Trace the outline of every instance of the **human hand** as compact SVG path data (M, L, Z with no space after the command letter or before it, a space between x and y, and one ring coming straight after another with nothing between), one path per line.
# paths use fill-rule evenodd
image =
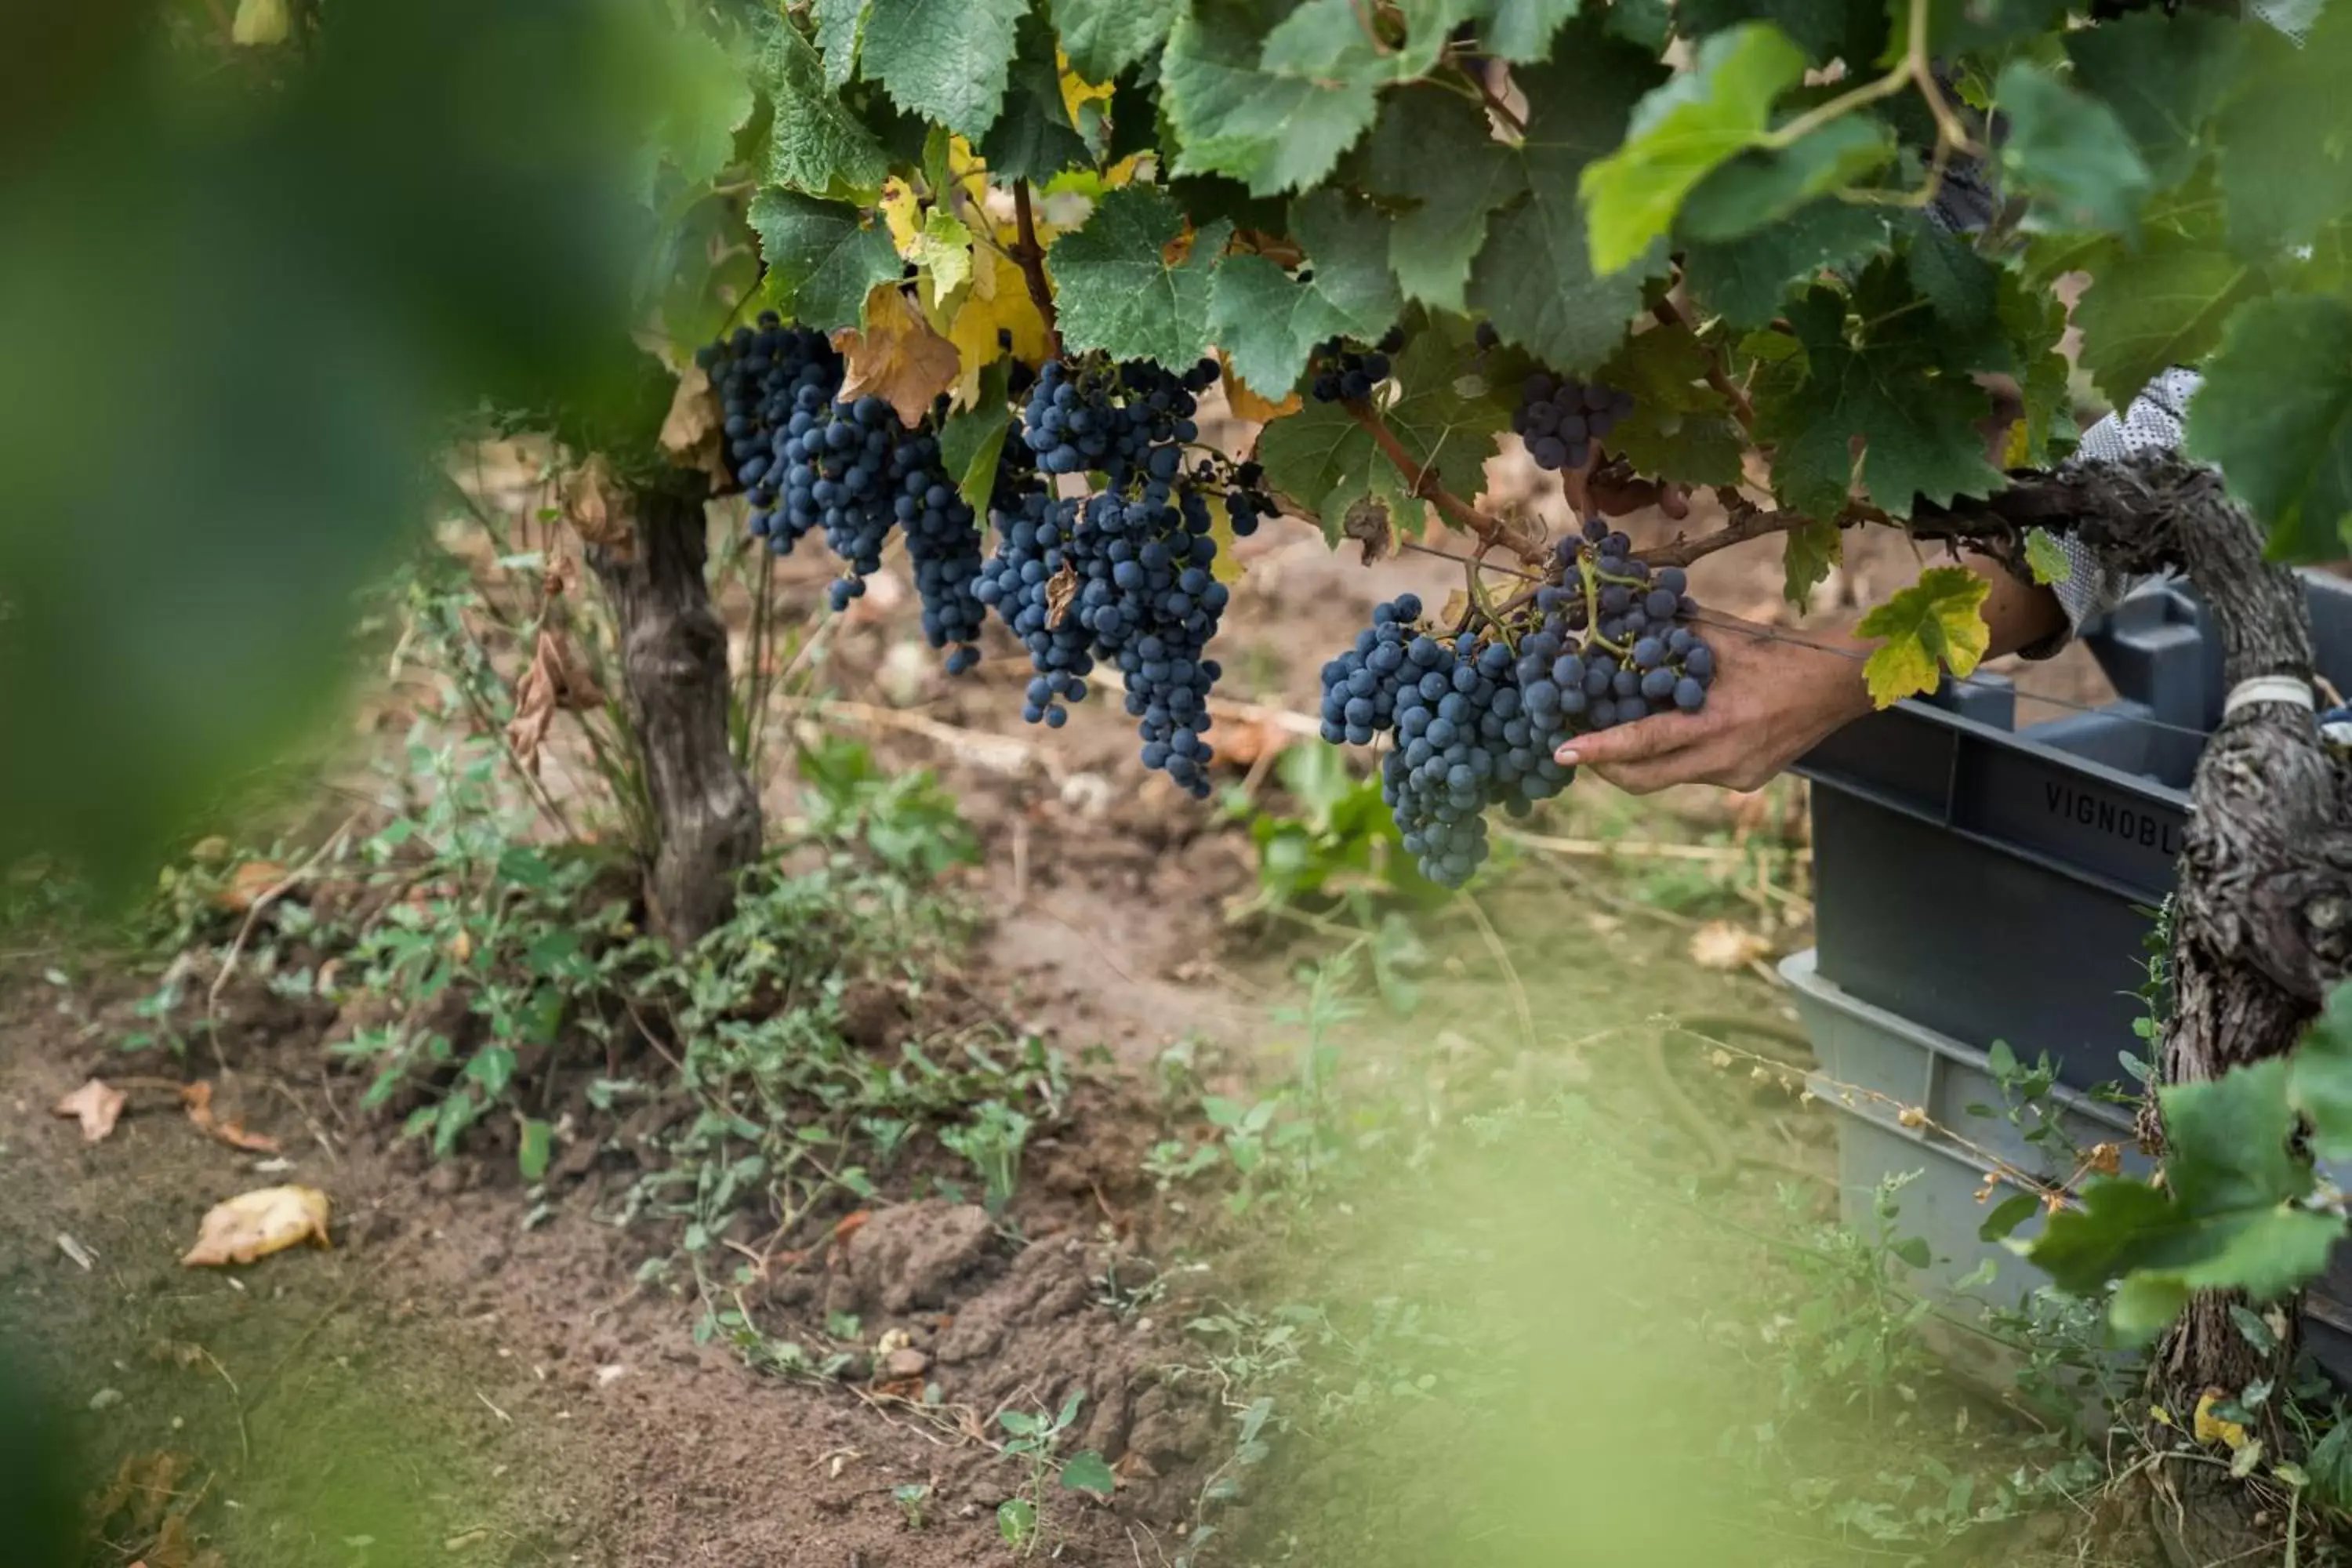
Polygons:
M1774 637L1769 628L1725 617L1710 617L1708 643L1716 657L1717 676L1703 710L1696 713L1669 712L1577 737L1556 753L1561 764L1583 766L1631 794L1643 795L1680 784L1706 784L1743 791L1758 788L1832 731L1871 710L1858 656L1862 645L1834 638L1817 646Z

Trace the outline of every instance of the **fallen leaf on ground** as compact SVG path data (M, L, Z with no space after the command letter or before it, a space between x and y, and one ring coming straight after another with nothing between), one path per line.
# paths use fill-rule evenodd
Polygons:
M125 1104L125 1094L94 1077L79 1089L60 1100L54 1108L54 1115L79 1119L85 1142L90 1144L103 1140L110 1134Z
M956 384L961 363L956 346L934 329L908 296L895 285L882 285L869 297L866 329L842 328L832 334L833 345L845 355L846 374L838 397L845 403L870 394L881 397L893 407L904 426L912 428L920 422L937 398Z
M247 1131L237 1121L219 1120L212 1107L213 1085L207 1081L197 1081L184 1086L180 1092L190 1120L201 1131L234 1148L255 1153L277 1153L279 1146L274 1138Z
M1283 725L1270 719L1213 718L1208 733L1203 737L1212 746L1216 760L1244 770L1254 767L1262 759L1279 754L1295 738Z
M1705 969L1728 971L1742 968L1769 952L1769 943L1758 933L1727 921L1714 921L1702 925L1692 936L1689 951L1692 961Z
M184 1267L211 1267L248 1263L310 1239L322 1247L329 1246L330 1199L322 1193L306 1186L287 1185L247 1192L217 1205L204 1216L195 1246L181 1259Z
M248 911L285 881L289 875L287 867L267 860L252 860L239 864L229 875L215 899L216 905L231 912L241 913Z

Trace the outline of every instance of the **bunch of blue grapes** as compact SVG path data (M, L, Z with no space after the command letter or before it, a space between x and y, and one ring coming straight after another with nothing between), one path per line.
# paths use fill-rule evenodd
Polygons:
M1213 360L1179 374L1150 364L1087 361L1043 366L1023 409L1020 444L1028 462L1001 461L995 497L999 546L984 566L976 590L1029 649L1034 674L1024 696L1024 719L1059 727L1098 665L1114 666L1122 675L1128 711L1139 721L1142 760L1200 798L1209 794L1208 697L1222 670L1206 653L1230 594L1216 579L1213 497L1220 497L1236 535L1248 534L1273 506L1254 469L1227 470L1213 458L1187 467L1186 449L1198 440L1197 398L1219 374ZM1052 487L1055 477L1094 475L1089 495L1063 495Z
M1513 429L1525 439L1531 457L1539 467L1550 471L1580 470L1591 456L1591 447L1633 411L1634 400L1627 392L1536 371L1523 384L1521 402L1513 416Z
M1391 356L1402 347L1402 333L1392 331L1368 353L1350 349L1344 339L1334 338L1315 346L1309 361L1313 372L1310 393L1319 402L1361 401L1369 398L1375 388L1391 374Z
M1696 613L1680 568L1652 569L1633 554L1628 539L1596 517L1558 547L1555 575L1521 608L1480 627L1424 627L1422 603L1411 594L1378 606L1353 647L1323 667L1322 735L1330 742L1364 745L1390 738L1381 766L1383 795L1422 873L1443 885L1460 887L1489 855L1485 813L1496 805L1517 816L1560 792L1573 777L1555 753L1575 736L1668 711L1699 711L1714 678L1714 655L1689 624Z
M779 554L789 554L811 531L820 527L846 572L829 587L829 602L837 613L865 591L866 578L877 572L892 527L903 530L923 607L922 625L930 646L947 650L947 668L960 674L976 663L983 607L976 593L982 558L980 522L941 466L937 440L927 432L905 430L887 404L873 396L840 400L846 366L822 333L789 325L771 311L698 355L719 391L730 472L751 499L750 531Z

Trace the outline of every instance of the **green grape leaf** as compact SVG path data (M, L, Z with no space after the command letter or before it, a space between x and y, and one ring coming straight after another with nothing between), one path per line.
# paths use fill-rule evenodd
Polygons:
M1787 532L1784 548L1784 597L1801 611L1810 608L1812 594L1843 560L1843 531L1834 522L1812 519Z
M1160 47L1183 7L1181 0L1050 0L1052 24L1073 69L1087 82L1109 82Z
M2305 1466L2315 1496L2326 1506L2339 1510L2352 1510L2352 1422L2337 1421L2312 1449Z
M1376 341L1393 323L1403 304L1387 262L1389 227L1376 214L1328 189L1310 194L1293 204L1290 231L1306 253L1307 265L1297 277L1261 256L1229 258L1219 269L1212 301L1208 335L1223 349L1242 380L1261 395L1278 402L1294 387L1315 343L1337 335Z
M2052 31L2060 26L2067 10L2067 0L1929 0L1927 30L1931 53L1943 58L1990 51L2027 35ZM1890 52L1897 56L1907 40L1907 26L1899 22L1889 31ZM1908 6L1891 7L1894 17L1902 18Z
M2263 258L2280 247L2309 241L2329 222L2352 209L2352 151L2342 132L2346 83L2352 80L2352 5L2324 5L2302 48L2266 26L2239 27L2245 36L2239 89L2218 120L2219 173L2231 242L2248 257Z
M1018 49L1009 70L1005 106L977 147L991 173L1000 180L1026 180L1041 184L1065 170L1091 164L1091 152L1071 121L1061 89L1055 36L1043 15L1034 12L1022 18L1017 33Z
M1166 194L1151 186L1132 185L1108 192L1083 226L1055 238L1049 254L1065 342L1077 352L1101 348L1118 359L1148 359L1175 369L1187 368L1205 354L1213 279L1231 226L1219 222L1193 235L1181 260L1170 261L1170 251L1184 235L1184 216Z
M1948 369L2009 372L2014 364L1999 316L2000 270L1983 258L1965 237L1943 233L1924 221L1916 226L1905 258L1908 285L1929 307L1940 330L1938 362Z
M2158 188L2176 184L2187 177L2205 153L2208 139L2206 124L2221 105L2239 69L2245 27L2211 11L2186 9L2168 16L2158 10L2137 12L2064 34L2064 47L2079 87L2107 105L2134 144Z
M1237 16L1205 1L1174 25L1160 65L1163 108L1180 145L1172 167L1177 174L1226 174L1245 184L1252 195L1265 195L1319 183L1371 124L1380 109L1374 82L1359 78L1328 81L1278 75L1261 69L1246 12Z
M2312 1026L2293 1056L2289 1096L2294 1108L2309 1121L2313 1150L2325 1160L2352 1159L2352 983L2340 983L2332 990L2321 1017Z
M1980 609L1990 589L1990 580L1961 566L1937 566L1924 571L1916 582L1870 611L1855 626L1859 637L1886 639L1866 660L1864 672L1874 702L1882 709L1908 697L1935 691L1947 667L1958 679L1970 677L1990 647L1990 632Z
M1611 35L1656 54L1664 51L1674 34L1675 19L1672 0L1612 0L1604 25Z
M1553 62L1520 72L1520 82L1532 106L1521 154L1528 195L1490 225L1487 239L1474 266L1468 301L1486 315L1500 334L1560 371L1589 369L1613 350L1642 302L1642 279L1665 265L1664 243L1654 242L1642 263L1604 277L1594 274L1583 207L1575 195L1579 177L1587 163L1618 145L1633 106L1664 68L1643 52L1580 22Z
M2022 402L2023 440L2015 443L2003 466L2049 468L2073 451L2081 433L2074 414L2072 364L2059 347L2068 329L2068 307L2050 289L2032 286L2015 269L2002 270L1997 311L2020 370L2014 372Z
M2240 1288L2259 1302L2284 1298L2320 1273L2344 1228L2343 1220L2294 1206L2312 1189L2309 1167L2289 1149L2288 1059L2272 1058L2231 1070L2219 1079L2165 1086L2158 1090L2169 1150L2163 1188L2120 1177L2095 1181L2084 1189L2082 1209L2056 1213L2025 1255L2067 1291L2090 1297L2118 1281L2110 1318L2118 1332L2136 1342L2150 1338L2170 1323L2196 1289Z
M969 407L953 412L940 429L939 443L941 467L955 481L959 495L981 520L987 517L1000 456L1010 432L1012 420L1008 392L1010 362L1000 359L982 372L977 393Z
M814 0L816 43L824 57L825 87L838 93L856 75L860 44L873 0Z
M650 88L659 102L654 118L655 148L688 186L710 181L733 160L736 130L749 119L756 104L743 63L727 46L698 29L684 29L646 61ZM650 184L651 166L645 170Z
M1711 171L1765 139L1774 100L1802 79L1806 63L1802 52L1771 24L1753 23L1708 37L1700 44L1693 68L1652 90L1633 108L1622 146L1581 169L1579 188L1589 208L1591 267L1599 275L1613 274L1643 257L1652 244L1668 233L1684 196Z
M776 190L761 191L750 205L749 218L769 268L768 298L802 324L821 330L864 325L866 300L875 285L899 278L903 265L885 228L866 226L856 208Z
M1262 431L1255 456L1265 468L1268 484L1297 511L1319 519L1328 540L1337 545L1351 509L1369 502L1385 509L1394 525L1417 538L1424 531L1426 507L1365 428L1339 405L1310 402L1297 413L1269 423ZM1401 447L1415 462L1472 477L1474 485L1496 437L1507 426L1507 409L1481 379L1462 374L1468 346L1444 327L1433 324L1416 334L1397 361L1394 373L1403 390L1381 416Z
M2152 182L2147 166L2115 113L2105 102L2073 89L2046 70L2025 60L2013 60L2002 70L1996 85L1997 100L2010 129L1999 153L2009 187L2032 199L2027 224L2045 229L2129 231Z
M1875 504L1897 518L1909 516L1917 495L1945 506L1958 495L1985 496L2001 482L2001 475L1987 462L1976 424L1986 413L1984 394L1967 378L1939 375L1935 368L1944 348L1931 311L1905 307L1920 297L1893 289L1898 279L1892 263L1879 262L1865 272L1855 291L1862 326L1849 337L1844 297L1822 287L1789 306L1789 316L1808 363L1803 382L1759 399L1759 433L1779 443L1773 464L1773 483L1785 506L1820 518L1833 518L1847 503L1854 466L1850 441L1863 437L1862 477Z
M1677 31L1696 39L1751 21L1769 21L1778 26L1819 65L1841 58L1852 65L1877 60L1885 53L1889 36L1886 6L1854 3L1849 0L1681 0L1676 8Z
M2053 535L2043 529L2036 527L2028 530L2025 539L2025 552L2028 566L2035 584L2046 585L2070 581L2073 574L2073 561Z
M1693 239L1720 243L1733 240L1785 219L1813 200L1853 186L1891 162L1896 153L1893 128L1874 116L1858 113L1846 115L1802 137L1784 150L1743 152L1706 174L1686 195L1675 220L1677 232Z
M1712 357L1689 326L1661 325L1630 337L1597 373L1600 382L1633 394L1635 410L1603 439L1607 448L1628 458L1643 474L1694 484L1735 484L1740 479L1745 435L1728 413L1729 400L1705 381Z
M761 81L773 106L768 167L769 182L810 195L843 195L878 189L888 174L888 160L870 131L844 107L834 90L825 85L824 63L814 47L789 23L772 26L761 58Z
M1402 26L1402 38L1370 29L1360 0L1304 0L1267 35L1259 64L1267 72L1317 81L1358 80L1377 83L1408 81L1426 74L1438 63L1451 31L1478 8L1477 0L1391 0L1386 8Z
M2221 205L2210 192L2194 188L2180 201L2163 199L2152 204L2137 247L2109 240L2084 259L2093 281L2076 303L2074 319L2083 334L2080 359L2111 403L2124 407L2157 375L2171 366L2196 364L2219 342L2224 324L2240 303L2263 291L2263 271L2235 256L2225 241Z
M537 1118L523 1118L520 1122L518 1159L519 1172L527 1183L537 1183L544 1178L551 1161L552 1129L547 1121Z
M1059 1478L1062 1488L1093 1494L1108 1500L1116 1491L1116 1481L1110 1467L1098 1453L1088 1451L1076 1456L1063 1467Z
M1358 158L1357 182L1388 204L1412 203L1392 218L1388 233L1391 265L1406 295L1434 309L1462 313L1473 260L1486 241L1492 213L1525 190L1525 163L1513 151L1496 140L1484 110L1457 97L1393 95Z
M1792 282L1809 282L1824 271L1848 272L1885 251L1890 244L1890 228L1879 210L1834 199L1823 199L1797 209L1783 221L1728 243L1691 243L1685 249L1685 280L1707 310L1739 327L1761 327L1781 312Z
M1514 64L1531 64L1549 58L1555 36L1580 10L1581 0L1484 0L1475 12L1484 18L1478 36L1486 52Z
M950 129L977 142L997 120L1017 43L1017 26L1027 8L1027 0L872 0L863 34L861 68L866 79L878 81L900 110Z
M966 225L943 208L933 208L927 214L908 258L928 279L929 300L936 305L971 278L973 237Z
M2278 297L2244 304L2232 317L2190 407L2187 439L2188 455L2220 466L2231 490L2270 531L2271 550L2281 557L2305 561L2339 559L2345 552L2347 519L2352 516L2352 303L2335 297Z

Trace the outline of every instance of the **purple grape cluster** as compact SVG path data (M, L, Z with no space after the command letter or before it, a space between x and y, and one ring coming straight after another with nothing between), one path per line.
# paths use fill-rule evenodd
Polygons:
M1537 466L1550 471L1580 470L1591 457L1592 447L1633 411L1634 400L1629 393L1537 371L1523 384L1521 402L1513 417L1513 429L1523 437Z
M1310 357L1312 397L1322 403L1367 400L1381 383L1388 379L1392 368L1391 358L1402 346L1403 333L1392 330L1369 353L1351 349L1344 339L1333 338L1315 346Z
M1490 852L1483 814L1495 805L1519 816L1564 789L1573 775L1554 755L1571 737L1672 710L1697 712L1714 679L1713 654L1688 623L1696 612L1680 568L1652 569L1633 554L1628 539L1595 517L1557 549L1558 580L1537 591L1532 616L1478 631L1423 627L1421 601L1411 594L1378 606L1356 644L1323 668L1322 735L1328 742L1364 745L1392 735L1394 743L1382 761L1382 791L1408 849L1425 876L1445 886L1461 886Z

